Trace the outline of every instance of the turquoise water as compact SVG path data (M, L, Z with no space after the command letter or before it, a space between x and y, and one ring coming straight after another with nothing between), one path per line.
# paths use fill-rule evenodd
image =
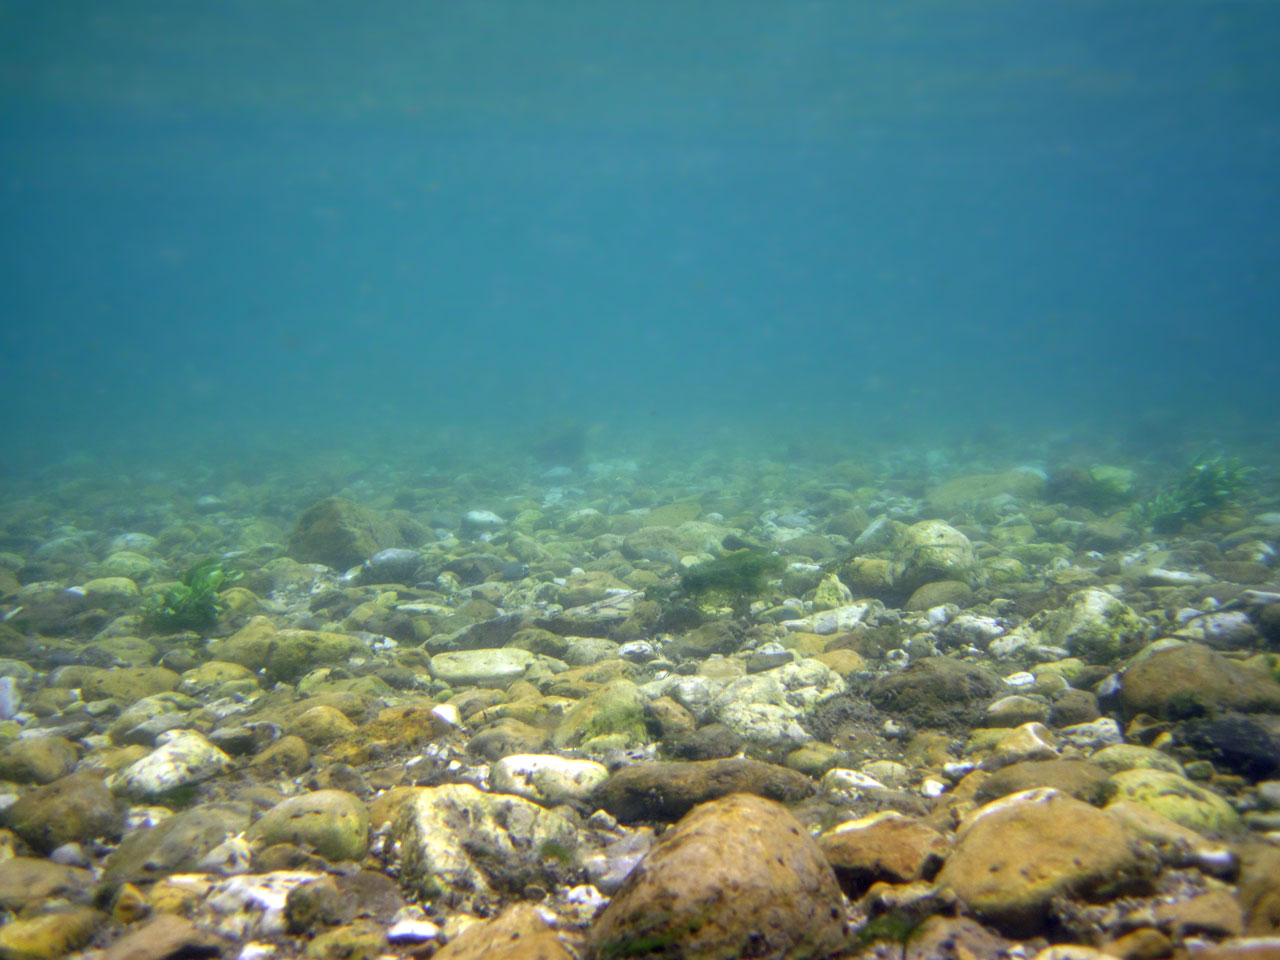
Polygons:
M304 450L454 449L483 437L523 456L532 438L570 426L601 452L768 441L828 446L1056 436L1134 447L1266 440L1275 430L1280 334L1276 334L1280 6L1245 2L648 3L52 3L0 2L0 277L5 375L0 384L12 474L73 456L254 458Z

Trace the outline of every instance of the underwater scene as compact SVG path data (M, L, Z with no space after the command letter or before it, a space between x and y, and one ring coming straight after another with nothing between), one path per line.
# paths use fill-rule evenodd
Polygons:
M1239 0L543 0L0 1L0 409L7 411L0 471L0 960L475 960L1266 960L1280 953L1280 3Z

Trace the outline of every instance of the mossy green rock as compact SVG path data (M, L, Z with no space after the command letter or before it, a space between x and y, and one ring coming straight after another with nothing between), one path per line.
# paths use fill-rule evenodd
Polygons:
M54 736L23 737L6 745L0 752L0 779L21 783L48 784L68 774L74 768L78 758L76 747L64 738Z
M147 829L130 832L108 859L105 866L105 879L117 882L151 881L172 873L190 872L196 869L201 858L232 835L245 831L249 826L251 814L249 804L211 804L178 813Z
M17 918L0 929L0 957L4 960L56 960L87 945L99 923L104 919L101 914L89 907L70 906L37 916Z
M930 505L940 510L949 511L967 505L1001 496L1009 496L1022 500L1036 499L1043 495L1046 480L1038 473L1028 470L1011 470L993 474L976 474L954 478L927 492L926 499Z
M137 602L140 597L140 591L133 580L123 576L113 576L92 579L82 586L87 603L92 607L114 611L123 609Z
M163 667L143 666L139 667L100 669L86 678L82 685L82 698L87 701L102 699L114 699L126 703L132 703L149 696L174 690L180 681L180 675Z
M111 554L93 567L98 579L109 578L126 578L136 583L149 581L154 573L154 564L150 559L140 554L129 551L119 551Z
M1128 645L1143 638L1147 629L1146 623L1125 604L1107 591L1096 588L1089 588L1073 593L1062 608L1053 612L1046 617L1045 632L1052 644L1065 647L1073 655L1094 663L1109 663L1119 656Z
M941 520L925 520L910 526L903 533L896 549L897 559L902 566L902 572L896 583L904 589L913 590L924 584L944 580L958 580L967 582L974 560L972 544L963 533Z
M290 843L312 850L329 861L358 860L364 855L368 843L369 817L364 804L354 795L342 790L320 790L287 799L276 805L253 824L247 835L248 841L265 846L281 843Z
M7 826L38 852L45 854L66 843L74 842L84 844L99 838L113 840L120 836L123 825L123 813L116 800L97 774L90 771L67 776L21 797L5 811L4 820Z
M321 933L309 942L302 955L309 960L372 960L386 952L386 936L382 925L371 921L362 921Z
M303 563L320 563L341 570L360 564L382 549L401 546L401 539L395 527L372 512L345 498L333 497L314 503L300 517L291 535L288 548L290 558Z
M1147 808L1183 826L1201 833L1229 833L1238 831L1241 827L1240 817L1229 803L1216 793L1174 773L1153 769L1135 769L1115 774L1108 780L1107 791L1110 802L1131 802Z
M628 747L640 745L648 741L645 719L646 699L635 684L626 679L617 679L590 694L567 712L555 732L552 743L559 748L589 746L592 741L609 737L616 745Z
M25 906L54 898L63 898L74 901L86 900L96 880L90 871L54 863L46 860L21 857L0 860L0 908L16 912Z

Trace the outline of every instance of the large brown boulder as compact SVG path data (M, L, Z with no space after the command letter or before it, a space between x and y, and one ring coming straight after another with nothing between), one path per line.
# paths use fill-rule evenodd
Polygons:
M635 869L590 930L587 938L594 957L643 956L681 957L690 960L734 960L744 957L824 958L836 953L845 943L844 902L833 872L814 840L783 806L759 797L738 794L699 806L671 829Z
M1248 712L1280 712L1280 683L1261 673L1238 665L1204 644L1190 643L1161 650L1136 660L1123 674L1119 701L1129 716L1143 713L1175 719L1232 709Z
M936 879L940 888L950 888L971 913L1010 937L1030 936L1041 928L1054 898L1102 899L1146 887L1158 864L1153 850L1133 839L1120 822L1097 808L1050 789L1039 789L1004 797L976 810L960 828L956 847Z

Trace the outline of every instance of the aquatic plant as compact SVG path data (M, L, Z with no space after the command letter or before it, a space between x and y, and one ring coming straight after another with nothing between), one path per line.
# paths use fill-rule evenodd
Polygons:
M763 593L767 576L780 574L786 566L783 558L761 550L743 549L728 553L723 557L696 565L684 571L680 579L680 588L686 597L705 602L721 602L731 606L736 616L744 616L749 608L751 600Z
M1137 505L1131 514L1137 523L1159 533L1175 533L1188 524L1201 519L1215 510L1237 502L1244 491L1251 468L1242 465L1238 458L1214 457L1194 462L1173 485L1158 491L1148 500Z
M180 582L150 597L144 602L142 613L147 622L158 630L173 632L184 630L203 630L215 624L219 615L226 609L226 603L219 598L220 591L241 578L242 573L223 570L222 561L210 557L195 564L186 571Z

